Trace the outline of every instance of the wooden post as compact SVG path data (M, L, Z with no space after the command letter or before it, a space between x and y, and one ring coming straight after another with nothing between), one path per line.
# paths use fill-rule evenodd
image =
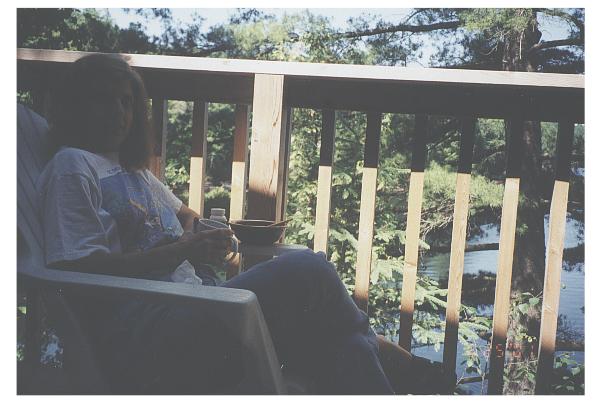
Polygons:
M280 221L286 219L286 208L288 196L287 192L288 188L289 165L290 159L290 148L292 129L292 108L285 107L283 113L285 117L284 123L282 126L282 135L284 138L284 148L280 155L281 157L280 161L283 167L280 171L279 179L282 184L280 200L280 205L277 211L279 211L279 215L277 215L276 220ZM279 240L282 242L285 236L284 236Z
M283 185L282 181L284 165L283 156L285 145L284 127L286 126L286 114L283 107L284 76L280 75L256 74L254 84L252 130L249 179L248 208L247 215L249 219L257 219L276 220L281 213Z
M426 115L416 115L415 122L410 180L408 198L408 206L405 241L403 276L400 310L400 316L399 345L410 352L411 348L412 331L416 281L419 253L418 253L420 230L421 212L424 178L424 172L426 161L426 141L428 120Z
M503 388L503 379L510 299L516 224L519 195L523 141L522 137L524 121L520 119L514 119L507 122L510 126L509 141L507 145L507 161L505 186L503 199L499 246L498 266L497 270L493 319L493 331L490 355L490 367L488 385L488 394L502 394Z
M574 130L574 122L562 121L558 125L556 152L557 157L556 164L556 176L550 209L550 213L547 248L546 253L546 265L542 309L537 372L535 394L548 394L550 390L552 372L553 368L559 304L562 265L569 186L570 168Z
M368 297L372 252L372 247L377 185L377 171L378 165L381 124L382 115L378 112L370 112L367 116L367 122L365 148L364 155L364 165L362 175L362 186L360 206L360 214L358 244L354 298L358 307L367 313L368 311Z
M284 183L287 136L290 131L287 126L290 112L283 104L284 76L280 75L256 74L254 84L252 129L250 159L247 219L278 220L282 217L285 187ZM244 257L243 265L247 268L272 257L263 255L254 255L247 253Z
M163 99L153 98L152 101L152 116L154 140L154 152L151 161L151 171L159 180L164 181L164 176L166 149L167 125L167 113L168 101Z
M247 178L246 171L248 155L249 116L249 105L236 105L235 112L235 123L231 186L230 213L229 219L234 220L243 219L246 196Z
M447 299L445 335L443 361L443 367L447 378L455 382L448 385L455 386L456 371L456 360L458 336L458 332L464 262L464 254L466 239L470 193L470 184L476 120L472 118L462 120L461 129L460 152L458 166L453 222L450 260Z
M328 237L330 217L331 196L332 182L332 172L334 156L335 122L335 111L331 109L326 109L322 111L322 127L320 147L320 163L319 167L316 209L316 215L314 239L314 252L321 251L328 254Z
M200 215L204 216L204 188L206 172L207 141L208 119L208 103L196 100L193 107L192 136L190 170L189 197L189 207Z

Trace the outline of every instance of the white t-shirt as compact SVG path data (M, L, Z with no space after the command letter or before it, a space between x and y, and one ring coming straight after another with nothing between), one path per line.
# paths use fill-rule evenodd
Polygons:
M174 242L182 235L183 229L176 215L183 203L148 170L129 172L120 167L117 154L96 154L76 148L63 147L52 159L45 168L38 181L37 187L41 203L41 211L45 243L46 264L83 258L93 253L113 253L143 251L160 245Z

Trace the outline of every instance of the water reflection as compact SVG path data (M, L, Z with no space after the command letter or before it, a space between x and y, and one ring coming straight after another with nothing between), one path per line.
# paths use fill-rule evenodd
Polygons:
M584 265L582 261L565 261L561 275L562 288L560 293L559 320L557 339L582 342L584 338ZM465 253L464 268L465 275L471 275L473 280L481 285L485 282L483 278L489 277L494 278L497 268L498 250L486 250ZM444 253L425 257L421 263L421 272L429 277L447 285L450 253ZM567 222L565 240L565 248L575 247L582 244L583 225L578 221L568 217ZM477 237L468 239L467 244L482 244L499 242L499 230L497 225L490 224L481 227L482 233ZM471 297L472 300L466 300L464 291L462 302L477 307L479 314L492 316L493 312L493 299L494 295L487 291L488 302ZM432 346L421 346L412 348L413 353L437 361L442 361L443 357L442 349L437 350ZM457 356L457 371L459 378L464 371L463 360L463 346L459 342ZM462 386L470 393L481 393L481 383L475 383ZM584 352L571 352L574 360L582 364ZM475 347L486 348L487 342L483 340L478 340ZM462 286L469 291L470 281L466 276ZM548 215L544 226L547 244L548 224ZM482 362L483 369L486 362Z

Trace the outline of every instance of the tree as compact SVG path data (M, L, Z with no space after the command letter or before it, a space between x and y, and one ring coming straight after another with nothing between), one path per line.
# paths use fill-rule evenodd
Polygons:
M111 52L150 53L156 52L156 47L150 39L144 32L140 24L132 24L126 29L121 29L111 21L109 17L94 9L77 9L61 8L57 9L45 8L41 9L19 8L17 12L17 46L29 48L54 49L88 51Z
M440 43L437 63L442 67L494 69L507 71L550 72L583 72L584 14L582 9L565 10L549 9L443 9L420 9L412 12L407 20L398 25L381 24L374 28L344 32L335 36L348 38L382 36L387 34L400 33L398 41L409 40L407 33L429 32L442 38L441 31L454 31L456 35L447 35ZM545 249L544 242L544 199L549 198L551 192L542 186L542 134L540 122L529 121L524 123L523 132L524 153L522 161L521 192L523 196L519 207L513 278L513 300L523 293L540 294L543 289ZM526 339L538 338L539 333L540 311L534 307L519 321L511 321L509 347L521 351L518 359L523 361L533 357L534 350ZM553 18L565 20L569 27L569 35L565 39L541 42L540 18ZM506 393L524 393L525 384L518 381L507 384ZM529 335L521 340L516 336L525 331Z

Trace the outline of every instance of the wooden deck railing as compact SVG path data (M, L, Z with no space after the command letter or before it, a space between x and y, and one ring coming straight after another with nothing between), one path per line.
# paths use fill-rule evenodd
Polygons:
M335 110L359 110L367 113L367 122L359 224L359 244L356 267L355 299L359 307L367 311L379 154L379 143L382 112L415 114L403 275L399 345L409 349L411 345L426 148L428 114L461 117L461 139L453 222L443 361L445 371L455 372L472 159L476 120L481 117L506 119L510 128L499 245L488 390L490 394L501 394L510 302L510 292L520 180L523 123L530 120L559 122L555 187L551 203L536 393L547 393L554 355L568 188L568 176L574 124L584 122L584 77L579 75L427 69L197 58L168 56L125 55L142 76L152 99L152 111L157 144L153 166L154 173L161 178L165 164L166 104L168 99L194 101L190 171L190 207L198 212L203 211L207 130L207 102L236 103L230 218L284 219L285 209L292 108L303 107L323 110L314 243L314 250L327 251L335 132ZM82 52L18 49L18 89L43 92L49 88L50 78L68 63L86 54ZM251 110L253 114L250 157L247 152Z

